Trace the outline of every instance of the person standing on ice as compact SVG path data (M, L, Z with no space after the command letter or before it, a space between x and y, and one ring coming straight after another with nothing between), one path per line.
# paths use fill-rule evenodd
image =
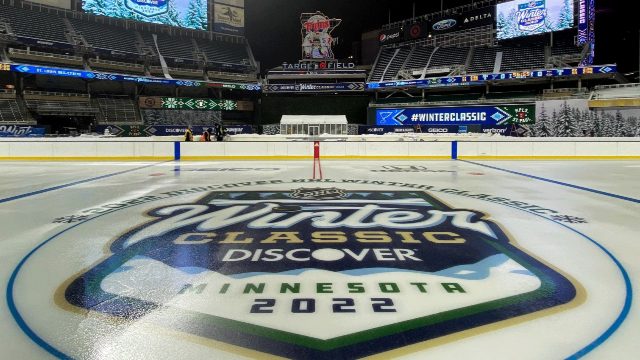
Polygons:
M185 142L192 142L193 140L193 135L192 131L190 127L187 127L186 131L185 132Z

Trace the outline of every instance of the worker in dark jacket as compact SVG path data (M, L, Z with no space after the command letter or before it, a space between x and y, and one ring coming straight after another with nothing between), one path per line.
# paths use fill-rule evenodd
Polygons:
M216 139L216 141L220 142L223 141L225 134L226 136L225 131L223 126L219 124L216 124L214 127L214 132Z
M193 140L193 135L192 131L190 127L187 127L187 129L185 133L185 137L184 141L187 142L192 142Z

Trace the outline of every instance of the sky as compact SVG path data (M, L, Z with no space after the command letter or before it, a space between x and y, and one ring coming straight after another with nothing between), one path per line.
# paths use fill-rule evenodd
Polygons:
M389 20L389 11L393 22L411 18L414 4L417 16L440 10L440 1L434 0L245 0L246 12L246 35L257 60L261 61L263 71L279 65L283 62L297 62L301 56L300 13L321 11L331 18L342 18L342 23L332 34L340 40L334 51L338 58L347 58L352 52L352 42L359 41L363 32L378 29ZM622 73L638 71L639 54L638 45L639 25L634 11L629 11L630 4L638 0L596 0L597 11L596 26L596 62L600 64L617 63ZM443 0L445 9L471 3L471 0Z

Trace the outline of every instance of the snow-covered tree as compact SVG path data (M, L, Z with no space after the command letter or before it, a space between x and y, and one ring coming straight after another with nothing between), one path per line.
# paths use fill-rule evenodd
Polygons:
M576 125L574 120L572 116L572 111L567 102L565 101L561 106L559 113L557 115L557 120L555 125L556 131L556 136L561 137L571 137L575 136L576 132Z
M593 131L596 137L603 137L604 135L604 131L602 122L602 118L603 112L593 111L591 113L591 118L593 122Z
M631 117L629 121L636 125L635 126L634 131L632 136L636 137L640 137L640 119L636 117Z
M620 110L617 110L615 116L615 136L623 137L626 136L625 133L626 123L625 125L626 120Z
M616 120L614 115L606 113L602 113L602 122L601 120L602 127L602 136L607 137L612 137L616 136Z
M188 9L184 17L183 26L189 27L195 29L206 30L207 14L207 10L206 3L202 0L192 0L189 4Z
M637 119L633 117L630 117L625 119L623 127L622 136L627 137L634 137L637 126L636 121Z
M594 119L592 111L587 110L581 111L577 110L579 114L579 120L578 125L580 136L590 137L595 135L594 132L594 124L593 119Z
M557 30L565 29L573 27L574 22L573 15L573 8L570 2L571 0L564 0L563 8L558 24Z
M109 8L113 5L113 1L103 0L85 0L84 5L83 3L83 8L86 12L91 13L96 15L109 16L108 13Z
M534 126L534 130L535 136L540 137L548 137L552 136L552 131L549 125L549 118L544 104L542 104Z

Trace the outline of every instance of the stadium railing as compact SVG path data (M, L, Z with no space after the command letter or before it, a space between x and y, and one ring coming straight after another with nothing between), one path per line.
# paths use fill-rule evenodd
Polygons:
M26 50L14 48L9 48L9 56L12 60L14 59L30 61L35 61L51 63L62 64L69 66L83 66L83 58L79 56L68 55L51 53L42 52L40 51Z

